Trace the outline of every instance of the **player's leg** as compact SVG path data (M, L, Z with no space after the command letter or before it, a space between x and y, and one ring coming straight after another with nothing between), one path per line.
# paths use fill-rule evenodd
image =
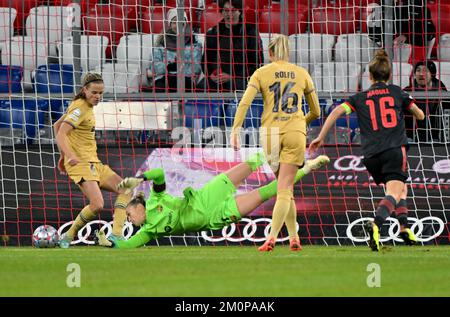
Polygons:
M131 194L124 194L125 189L121 190L117 190L117 186L123 179L118 175L107 165L103 165L101 169L100 178L100 187L108 191L117 193L118 194L114 204L114 210L112 234L115 238L119 239L123 239L123 229L126 219L126 208L128 203L131 199Z
M87 223L96 218L97 214L103 209L104 203L103 197L99 186L96 181L84 181L79 184L80 188L89 201L89 205L85 206L78 215L67 232L60 238L59 244L61 248L68 248L70 245L70 243L74 238L80 229L86 225Z
M258 153L251 155L245 162L241 163L226 171L225 174L237 189L243 181L253 172L259 168L259 167L265 163L265 158L263 153L258 152Z
M407 193L408 189L406 184L405 184L399 201L396 206L395 215L398 220L400 224L400 232L399 236L404 240L405 244L409 245L413 245L417 243L417 238L409 227L408 224L408 218L407 220L408 215L407 202L406 203Z

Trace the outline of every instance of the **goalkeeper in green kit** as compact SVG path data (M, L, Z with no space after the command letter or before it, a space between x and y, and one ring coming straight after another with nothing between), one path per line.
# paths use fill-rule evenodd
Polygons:
M141 226L140 230L128 240L119 240L111 238L106 238L105 233L101 231L96 233L99 245L121 249L141 247L151 240L165 236L181 234L188 232L198 232L208 230L217 230L236 222L251 212L265 201L277 195L277 180L245 194L234 196L236 190L249 175L265 162L263 154L257 153L244 162L215 177L199 190L195 190L190 187L183 190L184 197L180 198L172 196L166 192L164 171L159 168L146 171L140 178L128 177L118 184L118 188L123 188L130 192L143 181L153 181L153 185L148 199L146 201L142 192L135 196L127 205L126 212L129 221L136 226ZM295 182L297 182L311 171L321 167L329 162L329 157L322 155L314 159L307 161L303 167L296 173Z

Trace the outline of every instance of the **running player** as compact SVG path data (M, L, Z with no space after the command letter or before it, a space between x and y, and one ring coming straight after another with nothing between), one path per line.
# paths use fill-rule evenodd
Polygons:
M231 137L231 144L237 151L240 147L239 135L246 113L257 93L261 92L264 102L264 109L261 120L260 136L262 145L269 163L277 176L278 182L277 197L273 212L271 232L267 240L258 250L262 251L272 251L280 230L285 222L287 227L292 250L301 250L300 242L296 226L297 212L294 201L293 193L294 179L299 167L303 165L306 146L306 128L309 124L320 116L320 110L319 103L312 79L307 71L303 68L288 62L289 56L289 41L287 36L279 35L270 41L268 48L271 63L256 70L253 74L236 112ZM305 117L301 108L303 94L309 106L309 111Z
M378 50L369 65L369 75L372 85L368 90L351 96L347 101L334 109L328 117L318 137L310 143L309 150L313 152L322 145L325 137L338 118L344 114L357 113L361 134L361 146L364 157L363 162L377 184L384 183L386 187L386 195L379 204L374 222L365 224L370 237L369 246L374 251L380 251L379 231L383 223L391 214L395 214L400 224L400 236L407 245L414 244L417 240L412 231L408 228L406 199L407 195L407 187L405 183L408 176L407 169L407 157L408 143L405 128L403 111L409 111L419 120L424 120L424 114L409 95L397 86L388 84L392 73L390 60L384 50Z

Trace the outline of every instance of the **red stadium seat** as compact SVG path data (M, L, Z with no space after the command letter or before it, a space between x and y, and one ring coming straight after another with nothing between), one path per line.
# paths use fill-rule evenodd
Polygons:
M200 21L201 31L202 33L206 33L210 28L218 24L223 18L222 14L219 9L219 7L215 4L208 6L204 11L201 17Z
M264 33L281 33L281 25L283 17L282 13L279 11L275 11L267 8L262 10L260 17L259 24L259 32ZM288 11L288 35L294 34L303 33L306 31L306 23L301 23L305 17L306 11Z
M440 4L442 5L428 5L429 10L430 8L432 20L435 26L435 27L439 37L440 34L446 33L450 33L450 5L444 5Z
M147 33L149 34L154 33L158 34L164 32L165 13L167 9L161 6L153 6L155 7L146 8L143 13L142 20L142 27L143 33Z
M355 33L357 26L359 22L359 9L356 7L339 8L333 7L321 7L312 9L311 17L312 15L311 27L311 33L321 33L338 35L342 34L351 33Z
M43 1L41 0L19 0L15 1L5 0L0 0L0 7L10 7L10 3L11 3L12 8L16 9L17 14L16 18L14 22L14 27L17 33L21 34L25 34L25 22L31 8L39 6Z
M124 33L128 32L128 24L125 22L127 17L122 6L116 5L101 5L97 4L83 19L84 25L85 35L93 35L106 36L109 40L109 44L106 51L106 57L110 59L113 55L114 47L116 47Z

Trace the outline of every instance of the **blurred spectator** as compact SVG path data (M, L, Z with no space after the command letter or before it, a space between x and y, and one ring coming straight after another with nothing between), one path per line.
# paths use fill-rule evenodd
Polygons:
M152 66L148 73L149 79L154 78L155 92L177 92L177 37L179 33L177 30L177 9L173 8L167 12L167 20L169 24L168 29L165 33L159 35L156 41L156 46L153 52L153 61ZM184 13L184 49L181 53L183 59L184 65L185 85L186 91L191 91L199 87L197 83L200 77L202 70L201 66L202 56L202 46L197 40L194 34L192 34L190 25L186 22L188 21L186 13Z
M394 30L395 35L394 46L400 46L403 44L410 44L412 47L412 53L409 62L412 64L430 57L431 50L434 44L436 36L436 29L431 18L431 13L427 5L425 0L395 0L394 15L393 17L395 21ZM367 10L367 22L369 37L381 47L384 47L384 42L383 34L386 34L386 23L391 23L385 17L385 1L382 0L380 5L373 3L368 5Z
M442 128L439 123L441 119L442 113L439 105L441 100L435 99L418 99L416 102L417 106L425 113L426 119L421 121L416 121L417 133L418 141L423 142L430 142L434 139L439 139L439 133ZM422 61L415 64L413 75L412 84L404 89L408 91L440 91L438 90L448 91L447 90L443 82L436 78L436 66L434 62L430 61ZM408 137L413 139L414 121L411 115L405 115L405 121Z
M208 83L207 88L210 90L231 91L238 90L245 90L247 84L247 80L259 66L263 64L262 43L261 39L254 25L243 23L243 11L242 0L219 0L218 5L222 13L223 18L218 24L207 31L204 58L204 68Z

